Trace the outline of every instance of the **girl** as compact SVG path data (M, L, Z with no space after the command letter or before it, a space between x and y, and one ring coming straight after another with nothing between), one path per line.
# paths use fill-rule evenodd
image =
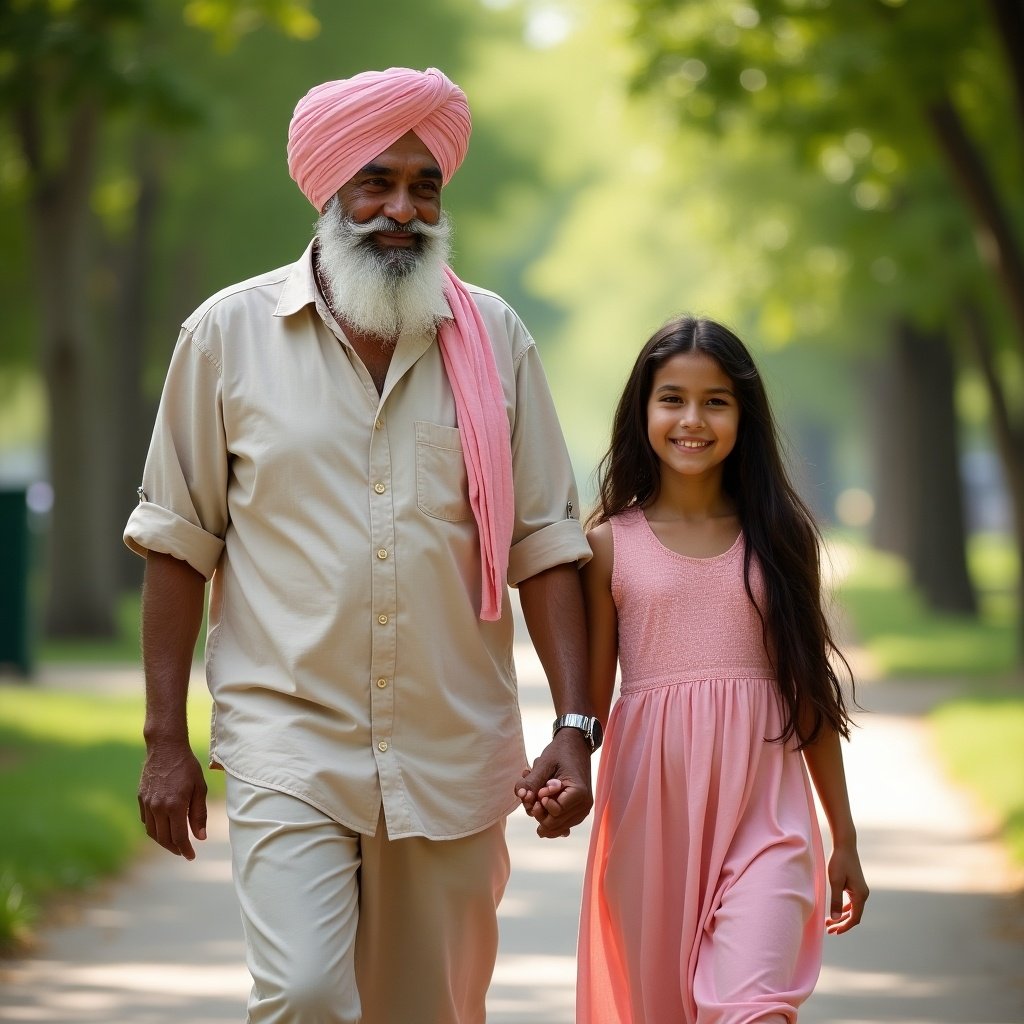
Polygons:
M600 502L587 523L594 557L583 570L590 641L592 694L596 716L606 721L619 661L622 692L608 723L580 918L578 1024L779 1024L793 1022L818 977L823 932L842 933L859 923L868 894L857 851L839 740L849 734L849 714L830 655L845 668L821 606L818 537L812 518L787 478L764 385L747 349L730 331L711 320L683 317L662 328L641 350L615 413L611 444L598 470ZM824 860L808 776L809 771L830 826L834 848L827 869L831 898L827 922L824 909ZM558 800L556 785L541 800Z

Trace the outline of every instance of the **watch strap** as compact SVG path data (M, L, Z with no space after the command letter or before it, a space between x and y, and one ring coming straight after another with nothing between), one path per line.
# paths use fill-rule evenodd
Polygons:
M596 750L599 745L595 738L595 726L599 727L599 721L596 717L575 713L568 713L557 717L552 726L552 738L562 728L575 728L583 732L592 753Z

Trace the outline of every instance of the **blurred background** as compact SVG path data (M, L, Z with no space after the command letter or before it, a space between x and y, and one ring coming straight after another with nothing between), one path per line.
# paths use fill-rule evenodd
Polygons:
M298 258L312 233L314 213L287 174L284 139L294 102L314 84L370 68L438 66L467 90L475 120L470 155L444 195L456 227L454 266L462 278L500 292L516 307L539 343L585 496L608 438L611 410L639 347L666 319L685 310L725 321L750 345L765 372L802 491L825 527L840 619L859 671L869 677L955 682L933 721L950 769L978 791L1020 863L1024 863L1024 674L1020 559L1024 534L1024 12L1015 0L941 4L902 0L432 0L355 3L303 0L3 0L0 20L0 659L10 676L2 692L0 782L22 802L0 809L6 821L21 818L30 785L45 808L57 763L84 787L99 735L111 764L110 785L134 788L140 748L137 697L94 715L78 697L61 700L32 683L53 666L137 664L139 561L120 542L135 497L165 369L181 320L217 289ZM27 868L11 835L0 846L0 941L31 927L37 899L117 864L80 837L93 826L83 820L53 842L55 867L42 871L43 824L29 824ZM139 841L134 822L120 823L117 799L95 799L90 816L131 851Z

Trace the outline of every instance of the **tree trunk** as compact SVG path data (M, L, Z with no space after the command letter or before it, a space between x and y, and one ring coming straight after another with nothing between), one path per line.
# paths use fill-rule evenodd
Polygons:
M49 406L49 466L54 495L47 564L48 583L44 629L50 636L111 636L114 631L114 593L110 539L104 533L110 481L105 470L108 441L105 416L109 405L91 331L88 290L89 248L89 195L99 124L96 110L84 103L73 116L66 168L51 176L34 166L31 208L35 271L40 307L42 366Z
M871 454L875 511L871 524L870 539L874 547L906 559L910 558L911 510L910 484L912 473L909 441L912 429L908 407L904 397L911 384L903 380L904 364L897 356L897 345L893 342L880 360L867 371L864 378L865 405L868 410L868 442Z
M980 309L973 303L965 307L966 336L988 392L992 423L992 431L1011 505L1014 540L1020 568L1018 574L1017 662L1024 666L1024 432L1019 421L1015 422L1010 410L1005 388L995 365L995 357L988 325Z
M112 378L116 383L117 400L112 408L115 417L114 476L111 533L118 537L137 499L136 488L140 482L156 410L144 395L143 379L146 353L146 311L148 307L154 230L160 195L160 181L158 167L149 134L142 128L135 159L139 190L131 233L124 247L117 255L118 291L114 306L114 321L108 331L113 343ZM144 563L121 544L116 557L116 582L120 590L137 589L141 583Z
M1024 253L1017 241L1010 218L1000 198L994 181L978 149L973 142L956 108L948 97L943 97L928 106L926 116L943 155L974 219L976 240L982 261L993 268L997 285L1009 310L1016 329L1016 342L1024 355Z
M955 372L947 336L926 334L906 321L894 327L892 352L887 375L875 387L875 451L879 460L876 497L878 509L874 540L882 548L902 555L908 562L911 578L932 610L974 615L978 607L967 568L965 523L954 398Z
M960 470L955 401L955 370L949 339L945 334L928 335L906 322L899 332L899 356L904 363L904 379L914 381L908 397L911 405L911 521L909 558L912 576L928 603L934 610L971 615L978 610L966 563L966 531Z
M989 0L989 6L992 12L998 35L1003 45L1006 55L1010 81L1013 87L1018 125L1018 137L1024 136L1024 7L1019 0Z

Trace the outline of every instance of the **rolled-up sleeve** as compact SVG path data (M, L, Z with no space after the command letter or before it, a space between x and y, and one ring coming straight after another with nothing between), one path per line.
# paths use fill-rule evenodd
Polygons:
M591 552L579 520L579 501L574 474L545 374L535 344L530 342L516 367L516 417L512 437L512 452L516 515L509 561L508 582L511 586L556 565L572 562L582 565L590 558Z
M216 358L187 330L182 330L167 375L143 475L140 502L128 520L123 539L129 548L144 557L150 550L165 553L185 561L209 580L221 557L228 520L227 504L228 454L224 428L221 368Z

